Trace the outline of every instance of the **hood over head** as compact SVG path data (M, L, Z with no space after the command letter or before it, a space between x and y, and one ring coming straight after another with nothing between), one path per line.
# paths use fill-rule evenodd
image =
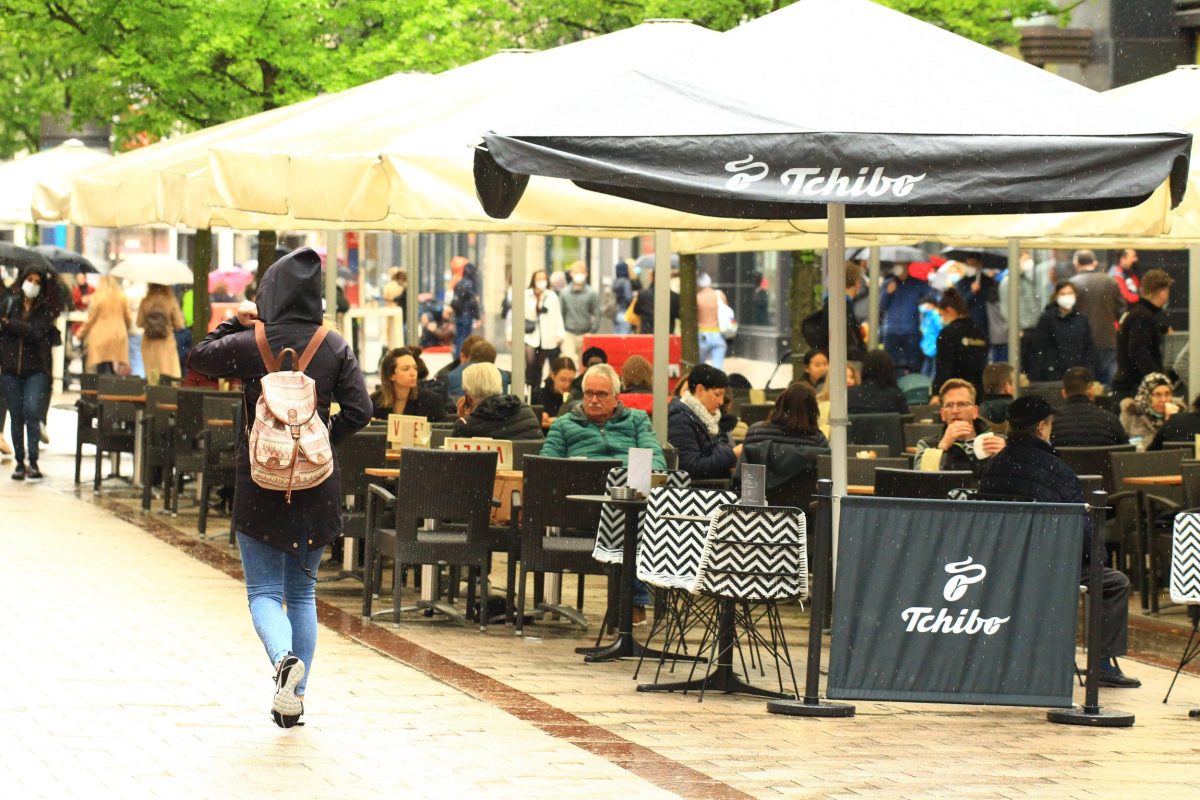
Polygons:
M34 305L46 304L53 316L57 316L62 310L61 290L57 273L52 269L48 269L32 264L27 264L21 268L18 277L8 291L20 297L21 287L28 276L32 274L38 274L41 279L41 292Z
M260 318L267 324L290 322L300 322L318 325L322 323L321 257L311 248L302 247L286 255L269 267L260 284L255 300Z

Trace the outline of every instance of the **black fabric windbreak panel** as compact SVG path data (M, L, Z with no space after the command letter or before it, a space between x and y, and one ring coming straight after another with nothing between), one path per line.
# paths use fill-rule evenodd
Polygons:
M1191 136L1180 132L1129 136L1046 136L856 133L821 132L813 133L677 136L584 137L515 137L487 134L487 154L476 159L477 190L488 214L500 217L512 212L511 193L490 184L504 175L499 169L480 169L479 160L492 160L512 175L544 175L572 180L583 188L702 215L749 219L822 218L828 203L844 203L849 217L902 216L1095 210L1136 205L1144 200L1164 181L1171 177L1172 202L1177 205L1184 192ZM487 198L502 194L510 202L490 203Z
M846 497L841 503L833 629L827 692L830 698L1057 707L1071 707L1076 623L1085 506Z

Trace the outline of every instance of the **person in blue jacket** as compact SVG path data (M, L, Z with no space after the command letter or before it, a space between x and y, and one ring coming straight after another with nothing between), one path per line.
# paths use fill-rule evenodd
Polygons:
M896 264L886 282L880 301L880 307L883 314L882 332L884 346L894 361L898 375L919 371L924 361L920 346L920 326L919 303L930 291L928 282L910 275L908 264Z

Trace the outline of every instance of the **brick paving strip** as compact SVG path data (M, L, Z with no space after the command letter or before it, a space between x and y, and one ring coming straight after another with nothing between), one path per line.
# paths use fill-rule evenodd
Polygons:
M556 738L566 741L680 797L698 800L744 800L753 796L570 713L440 655L405 638L394 631L385 630L318 597L317 604L319 622L337 633L377 651L464 693L501 710ZM167 522L146 515L121 502L98 498L94 502L113 515L239 581L244 578L239 559L185 534Z

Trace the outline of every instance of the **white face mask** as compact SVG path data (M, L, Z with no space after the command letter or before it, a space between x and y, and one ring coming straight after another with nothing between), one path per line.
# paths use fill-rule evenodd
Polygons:
M899 279L904 279L907 274L907 269L902 266L894 266L892 269L892 275Z
M586 279L586 275L582 273L572 273L572 279L573 283L577 285L583 285Z
M32 299L36 298L40 295L41 289L41 285L30 281L25 281L22 286L22 291L26 297Z
M1066 294L1064 295L1059 295L1056 300L1058 306L1063 309L1069 311L1075 307L1077 298L1075 294Z
M1033 261L1028 259L1021 262L1020 267L1022 272L1026 274L1032 273L1035 265Z
M978 270L974 268L965 268L963 272L964 276L970 278L975 278L978 274Z
M697 282L697 286L702 289L711 287L712 282L711 278L708 274L703 274L698 277Z
M535 282L535 288L540 291L545 291L548 287L548 282L544 280L540 280Z

